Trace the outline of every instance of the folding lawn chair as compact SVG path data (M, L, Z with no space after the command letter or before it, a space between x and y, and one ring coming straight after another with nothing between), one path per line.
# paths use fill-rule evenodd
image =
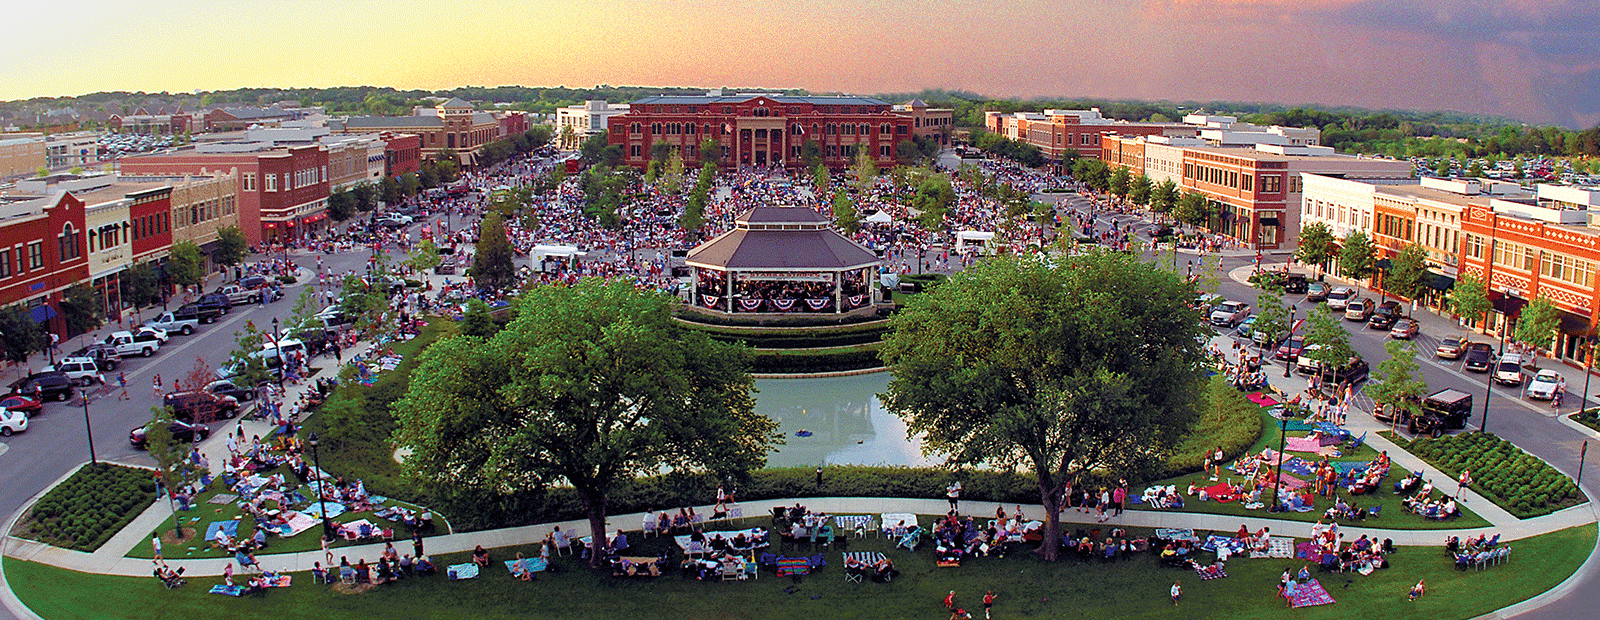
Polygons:
M759 568L757 563L752 559L744 560L743 567L744 571L749 580L759 580Z

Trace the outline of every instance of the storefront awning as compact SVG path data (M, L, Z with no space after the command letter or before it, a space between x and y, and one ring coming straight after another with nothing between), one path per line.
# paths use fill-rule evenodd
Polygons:
M1426 286L1442 292L1452 289L1455 282L1455 278L1442 274L1431 272L1425 272L1422 283Z
M1591 325L1586 317L1568 312L1562 311L1559 315L1559 324L1558 328L1561 333L1571 335L1588 335L1591 330Z
M57 316L57 312L49 305L42 305L31 308L29 314L33 321L37 323L51 320Z
M1279 226L1279 218L1274 216L1272 217L1264 217L1260 218L1261 225L1266 226Z
M1502 315L1513 316L1519 314L1521 309L1527 304L1527 301L1518 297L1508 295L1490 290L1489 294L1494 310Z

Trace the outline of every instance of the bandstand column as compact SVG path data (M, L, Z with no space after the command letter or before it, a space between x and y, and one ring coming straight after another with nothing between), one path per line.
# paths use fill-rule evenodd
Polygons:
M840 315L843 311L842 280L842 271L832 272L834 288L835 308L835 313Z
M733 299L733 284L734 272L730 270L723 272L725 281L725 298L728 304L728 310L730 314L737 312L737 304Z

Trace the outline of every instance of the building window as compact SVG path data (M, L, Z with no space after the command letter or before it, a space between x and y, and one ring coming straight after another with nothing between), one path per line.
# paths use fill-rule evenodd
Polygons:
M79 244L80 234L69 223L64 226L62 234L58 238L59 247L58 252L59 259L63 262L81 257L81 249Z
M892 153L891 152L891 147L887 145L881 145L880 148L880 157L890 157Z
M12 276L13 263L12 261L13 257L12 250L8 249L4 249L0 251L0 278L6 278Z
M902 135L907 133L908 128L904 125L899 125L894 128L896 129L895 133Z
M636 158L641 156L641 145L633 144L630 148L630 156Z
M244 173L242 177L243 191L255 191L255 183L256 177L255 173Z
M43 269L44 263L42 241L36 241L28 244L27 246L29 270L34 270Z
M265 191L271 192L276 191L276 185L277 175L269 173L264 176L265 186Z
M1272 194L1281 192L1282 176L1278 175L1261 175L1261 188L1262 193Z
M1242 176L1241 181L1242 185L1241 189L1248 192L1253 191L1254 183L1254 175L1247 174ZM1321 209L1319 203L1318 213L1319 217Z

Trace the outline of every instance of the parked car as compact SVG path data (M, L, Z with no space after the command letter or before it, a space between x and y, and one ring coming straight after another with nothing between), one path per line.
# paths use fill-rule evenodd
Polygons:
M32 374L12 382L9 386L13 393L36 398L41 401L48 400L66 401L72 397L74 392L72 380L63 373L59 372L41 372Z
M1553 369L1545 369L1540 371L1529 381L1525 390L1525 395L1529 398L1544 400L1552 400L1563 379Z
M1305 274L1290 273L1284 277L1282 285L1285 293L1292 294L1307 293L1309 284Z
M60 360L54 366L46 366L42 371L47 372L63 372L75 385L82 386L92 386L97 380L97 375L101 372L97 364L92 358L84 357L68 357Z
M226 295L219 295L214 293L202 296L200 299L190 303L197 309L202 310L211 310L216 312L220 315L227 315L234 305Z
M1420 324L1413 319L1407 318L1402 318L1397 321L1389 331L1389 337L1397 339L1403 339L1410 340L1420 333Z
M18 432L22 432L27 430L29 423L28 416L22 412L5 409L0 409L0 436L9 437Z
M264 276L258 275L247 275L237 281L239 285L247 289L256 289L268 285L273 281Z
M87 357L95 360L100 369L104 371L113 371L120 365L121 356L114 347L100 343L91 343L72 353L70 357Z
M42 409L42 405L38 400L19 394L12 394L0 398L0 406L8 410L21 412L30 417L36 414Z
M1368 320L1368 327L1374 329L1389 329L1404 316L1398 301L1388 300L1379 305Z
M163 330L169 334L174 333L186 336L197 330L200 322L198 316L193 313L189 313L186 318L180 318L175 312L165 312L145 322L143 326Z
M1306 295L1306 301L1312 302L1327 301L1328 288L1324 282L1314 281L1307 284Z
M1257 319L1256 315L1251 315L1238 324L1235 332L1238 336L1245 337L1250 337L1253 332L1253 328Z
M1249 306L1243 302L1233 301L1225 301L1214 306L1209 316L1209 320L1212 325L1232 327L1243 321L1249 315Z
M117 331L107 336L103 343L114 348L121 356L139 355L146 357L152 356L160 347L160 343L150 339L141 341L136 339L130 331Z
M162 344L166 344L170 337L169 333L162 329L148 326L142 326L133 331L135 341L154 341Z
M1495 366L1495 371L1493 375L1494 380L1502 385L1517 386L1522 384L1524 380L1523 367L1523 357L1517 353L1503 356Z
M1493 345L1486 343L1470 343L1466 345L1464 356L1465 360L1463 366L1464 370L1476 372L1487 372L1492 364L1494 353Z
M227 284L217 288L213 294L225 296L232 305L243 305L255 303L261 300L261 292L258 290L244 287L238 284Z
M443 256L435 269L435 274L455 274L457 269L457 259L453 256Z
M204 425L175 420L169 427L174 438L180 442L197 443L209 437L209 428ZM146 449L148 428L148 423L130 431L130 444L137 449Z
M1322 345L1311 345L1304 348L1301 355L1296 359L1296 371L1302 374L1312 374L1321 371L1322 381L1325 385L1336 385L1347 381L1352 384L1366 380L1370 372L1369 364L1358 356L1353 357L1344 365L1336 368L1326 367L1320 362L1311 357Z
M1278 347L1274 354L1274 358L1282 360L1296 359L1302 354L1305 345L1304 336L1299 334L1294 334Z
M211 306L203 306L197 303L190 303L180 307L173 312L174 317L180 321L192 318L198 322L204 324L214 323L223 313L221 309Z
M175 419L187 422L202 420L206 421L233 418L239 411L239 401L233 397L215 394L208 391L186 391L166 394L163 399L163 405L172 408Z
M1468 341L1465 337L1447 337L1441 340L1435 351L1436 356L1443 359L1459 359L1465 351Z
M207 385L206 391L221 396L225 396L233 398L237 402L248 402L256 399L258 396L257 390L242 387L230 380L221 380L215 381Z
M1366 321L1373 313L1373 303L1369 300L1356 299L1348 302L1344 311L1344 316L1347 320L1360 321Z
M1425 398L1421 404L1421 414L1414 416L1400 408L1400 419L1395 423L1405 426L1408 432L1414 435L1428 434L1434 437L1440 437L1445 429L1463 429L1472 415L1472 398L1470 394L1452 389L1443 389ZM1381 420L1390 421L1379 414L1383 408L1376 408L1373 415Z
M1349 303L1351 299L1355 298L1356 292L1353 288L1347 287L1336 287L1326 293L1326 300L1330 309L1335 311L1344 310Z

